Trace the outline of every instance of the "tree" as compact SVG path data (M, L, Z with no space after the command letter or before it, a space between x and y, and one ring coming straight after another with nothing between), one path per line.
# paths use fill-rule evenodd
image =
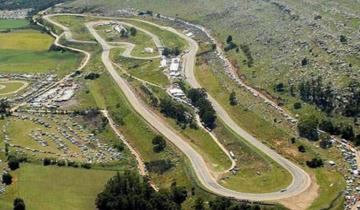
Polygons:
M228 44L233 41L233 39L231 35L228 35L227 40L226 38L226 43L228 43Z
M229 98L230 104L230 105L234 106L238 104L238 100L237 99L236 94L233 90L230 94Z
M340 35L340 42L344 44L345 43L347 43L347 39L345 35Z
M14 204L14 210L24 210L26 209L25 204L23 200L24 199L18 198L17 197L14 201L13 206Z
M134 27L130 27L129 32L130 30L130 35L132 36L136 36L137 32L137 29Z
M315 116L311 115L300 119L298 126L299 135L302 137L315 141L319 139L319 136L317 128L318 128L318 120Z
M324 149L327 149L331 147L332 146L331 139L330 135L326 133L321 133L320 138L321 139L319 143L319 146Z
M177 102L169 97L165 97L161 99L160 100L160 112L164 114L166 117L170 117L177 120L175 121L179 124L185 125L184 126L186 127L187 124L191 123L192 119L192 115L189 113L187 111L186 107L180 103Z
M344 125L341 130L341 137L347 140L353 140L355 136L353 129L354 128L350 125Z
M275 86L275 90L278 92L283 92L285 89L285 85L283 83L279 83Z
M360 144L360 134L359 134L355 137L354 142L355 146L359 146Z
M4 173L2 176L2 183L6 185L10 185L12 182L12 176L8 173Z
M301 144L298 148L298 151L302 153L305 153L306 151L304 146L302 145Z
M171 186L171 196L173 201L179 205L185 201L187 197L187 192L186 188L182 186L180 187L176 185L176 182L173 182Z
M146 169L150 172L159 173L157 174L162 174L172 168L174 165L171 160L167 159L162 159L160 160L156 160L148 162L145 162Z
M300 109L302 106L300 102L295 102L293 106L294 106L294 109Z
M178 47L176 47L172 49L172 53L176 56L179 56L181 52L180 51Z
M335 130L334 126L331 120L324 120L322 121L321 121L319 125L319 129L321 129L323 131L327 132L331 134L334 134L334 130Z
M8 166L11 170L15 170L19 168L20 167L20 163L19 159L15 156L11 155L10 157L9 155L8 162Z
M302 66L306 66L309 62L307 58L303 58L301 62L301 64Z
M316 168L324 166L323 165L323 163L322 159L318 158L313 158L312 160L308 161L306 161L307 166L311 168Z
M200 115L201 120L207 128L212 129L216 127L215 123L216 119L216 113L207 97L206 93L204 89L193 89L195 88L191 89L187 92L187 96L191 101L192 105L193 105L198 108L199 112L199 117Z
M154 144L153 151L157 153L158 153L164 150L166 146L166 142L164 138L162 136L158 135L154 137L152 141L153 146Z
M205 210L204 202L203 198L199 197L195 200L194 207L193 205L194 210Z
M7 99L0 99L0 115L9 115L10 104L9 103Z
M96 204L97 209L102 210L140 210L144 209L149 210L179 210L182 208L172 200L172 195L168 191L164 191L156 192L150 185L146 179L141 177L135 172L126 171L123 173L119 173L109 180L105 187L104 191L97 195Z
M120 31L120 36L123 37L128 37L128 33L127 32L123 27Z

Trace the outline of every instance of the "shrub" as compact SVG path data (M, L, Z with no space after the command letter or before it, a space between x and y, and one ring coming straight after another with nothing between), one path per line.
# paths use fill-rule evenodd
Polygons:
M298 148L298 151L302 153L305 153L306 151L304 146L302 145L301 144Z
M164 138L162 136L158 135L154 137L152 141L153 146L154 144L153 151L157 153L158 153L164 150L166 146L166 142Z
M26 209L25 204L23 200L24 199L18 198L17 197L14 201L13 206L14 204L14 210L24 210Z
M293 107L295 108L293 109L298 109L302 108L302 106L300 102L296 102L297 103L294 103Z
M87 169L91 169L91 164L89 163L83 163L82 162L81 167Z
M315 116L311 115L301 119L300 120L298 124L298 128L299 134L301 137L307 138L310 140L311 140L315 141L319 139L319 135L317 130L318 126L318 120Z
M9 156L8 161L8 166L11 170L15 170L19 168L20 166L20 162L18 158L14 156Z
M145 164L146 168L149 172L153 172L156 173L161 174L172 168L174 166L171 160L167 159L165 160L158 160L147 162Z
M306 165L311 168L318 168L323 166L323 162L322 159L318 158L313 158L312 160L308 161L306 161Z
M4 173L2 176L2 183L6 185L10 185L12 182L12 176L8 173Z
M43 161L43 165L46 166L51 165L51 160L48 158L44 158Z

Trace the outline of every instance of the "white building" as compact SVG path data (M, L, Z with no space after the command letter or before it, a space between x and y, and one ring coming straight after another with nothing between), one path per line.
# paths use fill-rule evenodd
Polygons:
M180 97L185 97L185 94L181 89L177 88L173 88L169 90L169 91L172 96L182 98Z

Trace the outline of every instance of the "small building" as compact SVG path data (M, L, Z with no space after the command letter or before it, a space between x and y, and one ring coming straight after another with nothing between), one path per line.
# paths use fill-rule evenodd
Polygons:
M170 68L170 72L177 72L179 69L179 63L171 63Z
M154 51L154 49L149 47L148 47L144 49L146 53L153 53Z
M173 88L169 90L169 91L172 96L182 98L180 97L185 97L185 94L181 89L177 88Z

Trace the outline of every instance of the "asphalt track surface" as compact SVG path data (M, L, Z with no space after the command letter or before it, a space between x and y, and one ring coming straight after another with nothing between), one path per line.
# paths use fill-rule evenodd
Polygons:
M210 191L216 194L228 197L257 201L277 200L295 196L305 191L311 185L311 180L309 176L305 171L263 144L257 139L237 125L233 120L217 101L209 94L209 99L213 105L218 117L223 120L226 125L243 138L259 150L267 155L287 170L292 176L292 183L285 189L280 191L267 193L246 193L234 191L221 186L215 179L201 155L195 150L158 116L143 103L135 94L129 85L118 73L111 62L109 54L112 47L99 35L93 27L98 23L96 22L92 22L85 24L90 32L101 46L103 50L101 58L107 70L117 84L121 89L132 106L149 124L161 133L183 152L189 159L196 175L201 184ZM173 32L185 39L189 45L189 51L184 57L185 72L187 81L195 88L201 87L194 76L194 71L196 55L198 48L197 42L183 34L169 27L163 27L153 23L149 22L148 23ZM67 33L72 34L68 29ZM108 16L103 18L109 19Z

